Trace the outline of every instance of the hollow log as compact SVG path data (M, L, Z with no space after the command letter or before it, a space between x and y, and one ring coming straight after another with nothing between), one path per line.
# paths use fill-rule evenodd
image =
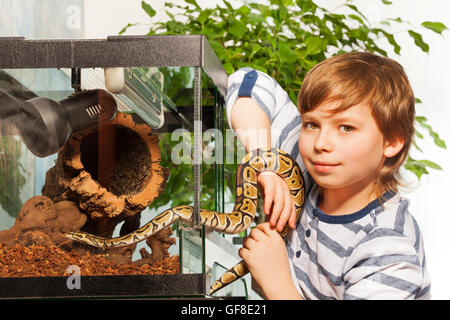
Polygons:
M169 175L169 170L160 165L161 156L158 137L152 133L151 128L145 124L136 123L131 114L122 113L118 112L116 117L109 123L97 128L83 132L72 137L59 153L55 166L47 172L46 181L41 193L56 202L67 200L75 202L83 213L87 214L88 220L81 230L104 237L111 237L117 224L125 220L119 234L125 234L134 230L139 226L140 214L151 202L163 192Z

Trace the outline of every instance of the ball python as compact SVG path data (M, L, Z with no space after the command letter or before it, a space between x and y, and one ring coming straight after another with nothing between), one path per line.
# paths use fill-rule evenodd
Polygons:
M246 154L236 172L236 198L232 213L222 213L204 209L200 209L200 220L201 224L223 233L234 234L244 231L252 224L256 214L258 197L257 174L264 171L272 171L279 175L288 185L293 198L298 221L304 201L304 179L301 171L295 160L284 151L272 148L260 148ZM105 248L128 246L141 241L168 227L178 220L188 224L192 224L194 207L185 205L181 205L169 209L159 214L150 221L130 234L114 238L105 238L82 232L69 232L63 233L67 238L93 246ZM209 295L249 273L243 260L225 272L211 287ZM291 231L287 224L279 234L284 238Z

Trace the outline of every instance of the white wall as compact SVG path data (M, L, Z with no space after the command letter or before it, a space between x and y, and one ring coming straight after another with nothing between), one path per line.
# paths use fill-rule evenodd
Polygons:
M450 211L445 204L446 197L450 195L450 155L448 151L439 149L426 134L426 140L419 143L425 154L413 152L415 159L428 159L436 162L443 167L443 171L430 170L430 175L422 177L415 190L406 196L412 200L410 208L422 230L425 243L428 267L432 281L432 299L450 299L450 282L447 272L450 261L449 239ZM402 47L401 56L390 55L404 66L416 95L424 102L416 106L417 114L427 117L431 125L450 146L450 127L448 123L450 119L450 32L446 32L444 37L437 35L430 31L423 31L425 41L430 44L430 51L427 55L415 47L407 33L399 31L396 35ZM140 0L117 1L105 0L85 1L85 38L104 38L109 35L116 35L126 24L139 22L147 24L151 21L141 8ZM379 0L354 0L353 2L373 21L385 18L399 16L417 26L423 21L440 21L450 28L450 2L441 0L391 0L394 5L386 6ZM335 8L344 1L328 0L321 0L316 2L329 9ZM148 30L148 25L130 28L126 34L145 34ZM148 1L157 11L163 7L163 1ZM211 5L214 1L199 1ZM412 181L414 186L414 177L410 177Z
M446 150L435 147L433 140L428 138L425 143L420 144L425 154L414 153L416 160L420 157L435 161L442 166L443 172L430 170L430 175L424 177L416 191L409 195L411 202L411 210L420 225L424 237L428 267L432 282L432 299L450 299L450 294L448 288L450 284L447 274L450 261L450 255L448 229L450 225L450 210L445 201L450 195L450 153ZM416 107L417 114L427 117L434 130L440 134L450 149L450 127L448 123L450 119L450 32L446 32L444 38L431 32L424 32L424 38L430 45L430 51L428 55L423 53L409 45L398 60L405 67L415 94L424 102ZM450 2L433 0L431 1L402 1L402 6L393 6L391 15L401 12L401 16L412 21L440 21L450 28ZM406 37L402 37L402 42L412 43Z

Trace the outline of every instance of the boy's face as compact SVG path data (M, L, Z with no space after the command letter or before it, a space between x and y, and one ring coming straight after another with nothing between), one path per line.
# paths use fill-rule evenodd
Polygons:
M315 109L302 115L302 126L299 141L299 149L307 169L319 186L326 189L356 190L366 187L375 181L386 156L389 156L389 144L385 143L383 136L372 115L369 107L365 104L359 104L338 112L332 111L339 105L334 102L322 104Z

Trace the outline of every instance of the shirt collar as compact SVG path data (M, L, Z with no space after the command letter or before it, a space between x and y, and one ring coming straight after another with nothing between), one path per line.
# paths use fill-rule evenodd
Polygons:
M344 215L330 215L325 213L320 209L318 205L319 199L319 189L317 185L315 185L310 193L308 206L309 205L313 216L318 218L320 221L333 224L341 224L353 222L362 218L371 212L375 209L382 206L385 202L394 197L398 193L391 191L389 191L383 194L380 200L376 199L372 201L362 209L353 213Z

